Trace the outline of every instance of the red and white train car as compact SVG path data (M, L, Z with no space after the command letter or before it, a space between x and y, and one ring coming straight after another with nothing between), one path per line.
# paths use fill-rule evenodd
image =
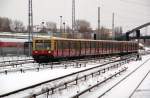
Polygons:
M32 54L34 59L38 62L46 62L58 60L65 59L79 58L97 56L112 55L117 54L121 55L123 54L136 53L138 50L138 45L136 42L128 41L121 41L103 40L96 40L78 39L68 39L64 38L48 37L38 37L33 39L33 49Z
M0 38L0 54L1 56L12 55L25 55L27 51L27 47L26 42L28 42L28 40L27 39L23 39L11 38Z

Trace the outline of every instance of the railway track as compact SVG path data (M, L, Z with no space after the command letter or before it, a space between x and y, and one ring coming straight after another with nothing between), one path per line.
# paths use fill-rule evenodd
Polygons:
M4 73L7 74L9 72L14 72L19 71L23 72L24 71L23 68L27 68L30 66L26 67L28 66L23 66L24 64L33 63L34 63L34 60L32 59L22 59L20 60L16 60L4 61L0 62L0 73Z
M106 78L100 82L99 82L96 84L88 88L73 96L70 98L80 98L78 97L85 93L89 92L96 87L97 87L102 84L106 82L114 77L116 77L116 76L121 74L123 72L127 70L127 67L125 67L123 68L117 72L116 72L110 76Z
M81 67L86 67L87 63L90 62L94 62L98 61L100 62L98 63L103 63L105 62L101 62L99 61L105 60L103 61L107 60L109 61L110 59L110 61L113 60L114 56L113 58L111 57L105 59L103 58L91 58L89 59L88 57L88 60L86 59L73 60L67 61L56 62L44 63L40 64L36 63L33 59L29 59L15 60L6 61L0 62L0 73L9 74L7 73L14 72L19 72L24 73L26 71L30 71L32 70L39 71L43 69L47 69L50 68L48 69L59 68L65 68L65 69L69 67L74 67L72 68ZM26 65L29 64L31 65Z
M103 64L93 67L83 70L76 72L63 76L59 77L55 79L53 79L46 81L30 86L17 90L11 92L5 93L7 94L0 95L0 97L4 97L18 93L24 92L24 91L26 92L27 90L28 93L24 95L28 97L26 98L32 97L37 98L35 97L40 96L44 94L48 94L46 95L48 96L52 94L56 94L55 93L60 90L66 89L71 86L74 85L78 85L79 83L79 81L84 81L88 80L89 77L94 77L105 73L110 71L111 70L117 69L121 66L130 61L134 59L129 57L130 58L126 58L119 60L108 62L104 64ZM125 71L127 69L126 67L122 67L119 71L116 72L112 75L104 80L102 81L104 82L108 80L116 75L120 74L120 73ZM27 95L29 94L28 90L33 91L33 89L38 89L38 91L34 92L34 94ZM50 85L54 84L55 82L55 85L53 86L43 88L43 85Z
M0 64L0 67L6 67L10 66L13 67L23 64L33 62L33 59L23 59L21 60L16 60L4 61L0 62L1 66Z
M139 69L146 63L149 61L150 61L150 58L148 59L143 63L131 72L119 81L117 83L112 86L107 90L101 94L98 98L101 98L110 91L114 88L120 84L126 79L134 73ZM150 69L145 76L140 82L134 90L129 97L129 98L133 97L132 96L136 90L147 76L150 72Z
M139 87L149 74L150 73L150 69L147 73L137 86L134 90L130 95L129 98L133 98L132 97Z

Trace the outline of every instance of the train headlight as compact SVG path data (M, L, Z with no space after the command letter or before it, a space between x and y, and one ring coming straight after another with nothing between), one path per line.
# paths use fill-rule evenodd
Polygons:
M51 51L48 51L48 53L51 53Z

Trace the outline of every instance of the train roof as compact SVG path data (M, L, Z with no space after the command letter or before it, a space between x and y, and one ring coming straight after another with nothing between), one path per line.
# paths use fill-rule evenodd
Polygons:
M51 39L58 40L66 40L79 41L100 41L111 42L109 41L114 42L133 42L135 41L122 41L108 40L99 40L85 39L77 39L65 38L57 37L45 36L41 36L39 37L35 37L32 39L37 39L42 40L43 39L47 40ZM136 43L137 42L135 42L135 43Z
M0 42L28 42L28 40L27 39L23 39L11 38L0 38Z

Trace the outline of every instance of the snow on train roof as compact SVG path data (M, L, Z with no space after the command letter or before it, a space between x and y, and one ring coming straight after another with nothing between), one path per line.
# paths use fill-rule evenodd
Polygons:
M29 40L27 39L22 39L10 38L0 38L0 42L27 42Z
M43 40L44 39L48 40L46 39L50 39L63 40L74 40L87 41L99 41L112 42L128 42L131 43L129 42L136 43L138 42L130 41L123 41L109 40L100 40L86 39L78 39L64 38L59 37L45 36L37 36L39 37L34 37L34 39Z

